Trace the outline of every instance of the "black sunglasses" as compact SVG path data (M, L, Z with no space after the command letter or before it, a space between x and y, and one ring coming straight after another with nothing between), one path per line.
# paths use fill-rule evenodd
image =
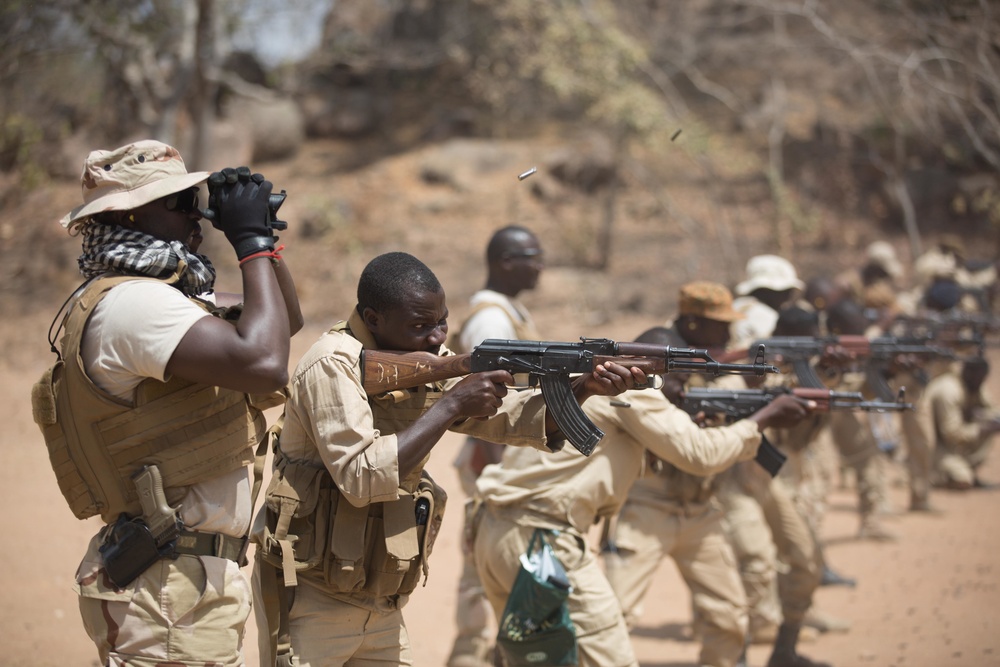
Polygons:
M541 259L544 255L543 251L539 249L526 249L514 252L506 252L502 254L502 259L532 259L536 258Z
M197 187L192 187L168 196L163 199L167 210L176 211L187 214L195 212L200 212L198 207L199 201Z

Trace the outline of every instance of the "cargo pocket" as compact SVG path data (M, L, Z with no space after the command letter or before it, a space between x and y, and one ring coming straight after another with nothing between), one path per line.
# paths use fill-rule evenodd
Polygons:
M322 563L326 554L330 521L332 483L324 467L290 462L286 459L281 459L268 486L264 504L266 521L263 531L254 538L261 546L264 560L284 571L285 586L296 586L297 572L311 569Z
M370 506L355 507L348 502L338 493L329 547L329 556L325 563L324 577L327 584L342 592L349 592L364 588L366 583L365 556L370 550L372 542L376 537L378 528L373 517L369 517Z
M442 524L447 495L442 487L438 486L427 472L422 471L415 495L407 495L385 507L385 553L376 552L373 562L382 564L378 575L386 581L386 589L395 584L396 590L390 592L405 595L412 592L421 580L421 574L425 585L429 570L428 561Z
M369 590L373 595L378 597L409 593L415 588L419 575L420 540L423 526L417 526L416 517L416 498L411 495L403 495L398 500L384 503L381 531L376 531L370 558L370 583Z

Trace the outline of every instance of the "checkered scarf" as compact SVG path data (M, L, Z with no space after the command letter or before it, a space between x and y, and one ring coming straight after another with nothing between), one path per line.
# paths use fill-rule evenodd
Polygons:
M111 271L160 278L169 277L176 269L180 261L186 262L186 267L177 286L186 296L194 296L212 291L216 275L215 268L206 256L192 252L180 241L163 241L145 233L120 227L92 221L82 229L83 243L83 254L77 259L81 272L87 279Z

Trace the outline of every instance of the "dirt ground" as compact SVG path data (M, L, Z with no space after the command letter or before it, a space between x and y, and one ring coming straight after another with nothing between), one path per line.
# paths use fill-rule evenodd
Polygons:
M995 513L1000 491L979 491L963 494L939 492L932 497L939 515L904 514L906 489L898 484L891 489L895 513L887 521L900 539L888 545L856 541L856 497L851 490L834 492L823 535L831 562L842 572L858 579L857 589L822 588L815 598L820 608L854 622L851 632L824 636L801 647L807 654L839 666L862 665L915 667L1000 665L1000 534ZM37 427L32 422L28 397L33 382L49 362L51 356L36 344L26 353L24 334L40 335L49 324L45 317L0 322L0 339L4 344L2 399L13 408L2 437L6 463L0 470L0 500L7 509L0 525L7 547L0 551L0 588L8 602L0 606L0 634L3 638L2 665L40 667L97 664L94 649L82 628L70 584L88 538L99 528L95 520L76 521L58 492ZM431 473L452 492L452 501L434 555L427 587L417 590L405 611L417 665L424 667L444 666L453 638L455 593L460 566L461 492L451 465L461 439L450 434L438 446L430 465ZM633 637L643 667L677 667L696 664L698 646L687 638L689 595L671 563L664 561L646 601L646 614ZM296 336L292 357L296 359L321 330L315 324ZM251 620L245 645L248 665L257 664L256 631ZM983 478L1000 483L1000 456L992 456ZM750 653L750 665L765 664L768 650L755 646ZM1000 395L1000 375L991 378L995 395Z

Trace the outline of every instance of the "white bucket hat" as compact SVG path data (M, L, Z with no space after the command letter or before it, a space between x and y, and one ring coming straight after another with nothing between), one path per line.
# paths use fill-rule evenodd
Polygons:
M74 209L60 220L63 227L68 227L75 222L104 211L129 210L194 186L206 180L210 172L188 172L181 156L177 149L156 140L142 140L111 151L95 150L85 159L81 182L84 204Z
M886 241L875 241L868 246L866 250L867 257L870 262L879 266L890 276L897 279L903 276L903 268L892 245Z
M734 290L736 294L742 296L747 295L758 289L767 289L775 291L783 291L791 289L802 289L806 286L797 276L795 268L788 260L776 255L761 255L750 258L746 266L747 279L739 283Z

